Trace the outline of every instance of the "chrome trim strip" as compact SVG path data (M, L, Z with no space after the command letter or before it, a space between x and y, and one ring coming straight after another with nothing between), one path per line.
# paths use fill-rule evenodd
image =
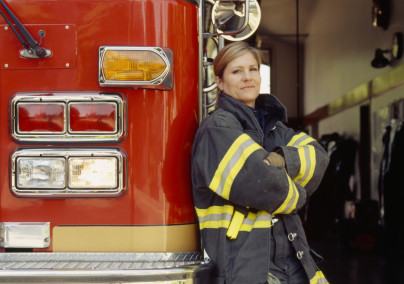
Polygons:
M172 268L187 265L194 265L201 264L203 260L201 252L181 252L175 253L171 252L151 253L130 253L102 252L98 253L78 252L56 252L20 253L14 252L12 253L0 253L0 267L3 269L34 269L38 267L45 269L51 269L55 270L62 269L73 269L107 270L111 271L117 269L116 263L121 263L123 267L134 270L141 269L157 269Z
M115 93L83 92L76 93L56 92L50 93L18 93L11 99L9 108L11 136L16 141L21 143L28 142L51 142L60 143L83 142L109 142L114 143L122 141L126 134L126 111L127 105L125 97L121 94ZM70 131L69 126L69 117L70 103L113 103L116 107L115 130L110 132L82 132ZM26 103L55 104L59 103L65 105L64 132L23 132L18 129L19 122L17 105Z
M124 283L186 284L197 283L214 283L216 271L213 265L203 261L201 252L167 253L42 253L0 253L0 283L107 283L111 284Z
M197 270L200 266L193 266L189 267L185 267L165 269L154 269L150 270L146 269L138 270L101 270L93 271L89 269L83 270L78 269L72 270L40 270L42 269L4 270L0 271L0 279L1 283L43 283L79 283L83 284L87 283L108 284L136 283L165 284L182 284L203 283L201 282L194 282L194 278L199 278ZM118 261L117 266L120 266Z
M10 172L11 190L17 197L59 197L63 198L74 197L112 197L119 196L125 192L124 168L126 161L126 157L124 153L118 149L111 149L107 148L103 149L86 148L76 149L69 148L35 149L27 149L19 148L10 156ZM70 157L115 157L117 160L117 187L108 189L103 188L89 189L81 189L69 188L68 174L69 168L68 163ZM47 188L18 188L17 183L17 159L20 157L45 157L49 158L58 157L63 157L66 161L65 173L66 179L66 183L65 187L61 189Z
M100 46L99 49L99 66L98 71L99 85L102 87L124 87L143 88L147 88L167 90L173 90L173 78L174 74L173 59L173 52L170 48L152 47L144 47L122 46ZM129 81L107 80L104 75L102 65L105 54L108 50L129 51L150 51L155 53L166 63L166 67L162 74L157 78L153 80L149 81Z

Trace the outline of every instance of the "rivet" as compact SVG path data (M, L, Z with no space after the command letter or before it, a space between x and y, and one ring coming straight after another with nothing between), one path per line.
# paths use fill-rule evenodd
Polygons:
M66 67L69 67L71 65L68 63L66 63Z
M6 64L4 66L5 68L9 68L7 67L10 65Z
M68 24L67 26L66 24L65 29L68 30L69 28Z
M8 30L8 26L5 26L4 29L7 30Z

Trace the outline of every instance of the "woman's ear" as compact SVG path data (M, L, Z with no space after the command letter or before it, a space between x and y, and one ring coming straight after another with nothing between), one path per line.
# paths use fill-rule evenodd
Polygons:
M222 90L223 92L223 84L221 79L217 76L215 76L215 80L216 84L221 92Z

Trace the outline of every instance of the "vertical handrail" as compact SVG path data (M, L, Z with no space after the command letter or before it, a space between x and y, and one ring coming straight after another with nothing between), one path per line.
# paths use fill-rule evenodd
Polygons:
M198 36L199 43L198 50L199 57L198 60L198 83L199 81L198 88L198 121L199 125L202 121L203 117L203 110L204 106L203 97L203 46L204 21L204 12L205 0L201 0L200 3L198 14L199 14L198 21L198 31L199 29Z
M242 25L239 29L235 30L227 31L218 33L215 26L213 33L205 32L204 28L205 26L204 22L206 17L205 16L205 2L207 1L213 5L217 2L210 0L201 0L199 8L199 31L198 35L199 41L199 60L198 64L199 68L198 80L199 80L198 94L199 110L198 108L199 118L199 124L208 114L208 110L207 97L208 92L212 91L217 87L215 83L208 87L204 88L204 81L203 77L204 67L204 59L203 55L204 49L203 42L204 44L204 38L217 37L218 41L218 51L224 47L224 36L229 35L234 35L243 32L247 26L249 21L249 4L250 0L244 0L245 10L245 15L244 20Z

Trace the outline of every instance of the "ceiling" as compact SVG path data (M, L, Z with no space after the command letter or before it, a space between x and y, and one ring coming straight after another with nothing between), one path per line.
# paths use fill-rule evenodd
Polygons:
M297 28L296 22L297 10L296 8L298 4L299 30L299 34L303 37L308 34L308 28L311 15L315 8L317 0L261 0L260 5L262 14L259 29L260 34L286 41L295 41Z

